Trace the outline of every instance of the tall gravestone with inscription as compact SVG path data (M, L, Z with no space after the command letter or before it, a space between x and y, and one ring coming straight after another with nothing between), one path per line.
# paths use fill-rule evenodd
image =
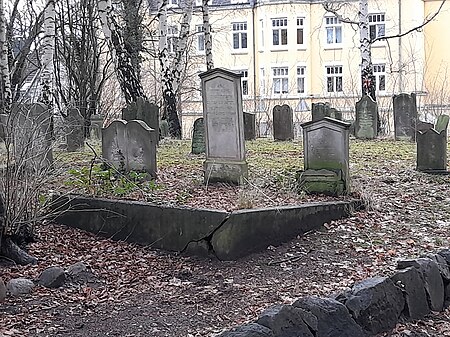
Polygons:
M355 134L356 138L363 139L372 139L376 138L377 134L377 104L369 95L364 95L356 104L356 113L355 130Z
M411 95L403 93L401 94L393 96L394 125L395 140L407 140L414 141L416 133L417 113L416 96L413 92Z
M294 139L293 113L292 109L289 105L283 104L285 105L276 105L273 109L273 135L275 140L285 141Z
M343 122L329 117L326 117L320 120L308 122L302 124L303 131L304 153L304 170L300 176L299 183L300 188L308 193L321 193L329 195L339 195L349 193L349 133L350 123Z
M446 172L447 168L447 129L449 121L449 115L440 115L434 128L425 129L422 131L417 131L416 139L417 145L417 170L422 172L437 173Z
M106 162L119 171L124 172L134 171L147 173L154 178L156 177L156 143L154 139L155 130L151 129L146 123L140 120L133 120L128 122L123 120L115 120L107 127L102 129L102 155Z
M242 184L246 181L248 174L248 167L245 154L244 127L241 85L240 75L225 69L216 68L200 74L202 90L203 104L203 115L205 126L206 159L204 163L204 180L206 184L210 182L228 182L238 184Z

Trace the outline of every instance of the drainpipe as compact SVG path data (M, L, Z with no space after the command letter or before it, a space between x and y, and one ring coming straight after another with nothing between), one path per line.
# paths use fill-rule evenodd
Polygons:
M257 88L256 81L257 79L256 70L256 29L255 14L256 0L250 0L250 2L252 9L252 40L253 72L253 97L254 109L254 113L256 113L257 109L257 105L256 92Z
M398 67L399 77L398 81L399 85L399 93L403 93L402 74L402 39L400 36L398 39ZM400 35L402 32L402 1L398 0L398 16L399 20L398 27L398 34Z

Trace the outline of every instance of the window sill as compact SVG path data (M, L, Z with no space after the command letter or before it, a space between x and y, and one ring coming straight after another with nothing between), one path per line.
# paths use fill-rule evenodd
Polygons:
M342 50L343 48L342 44L337 44L335 45L326 45L324 48L324 50Z
M241 50L232 50L231 53L233 55L239 55L248 54L248 50L244 49L246 50L243 49Z
M297 47L297 51L307 51L307 47L305 46L300 46L302 47Z
M272 52L286 52L288 51L288 47L287 46L285 47L275 48L273 47L269 50Z

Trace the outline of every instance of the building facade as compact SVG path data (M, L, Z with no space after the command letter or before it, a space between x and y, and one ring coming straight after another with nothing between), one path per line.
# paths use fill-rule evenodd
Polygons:
M296 126L310 119L312 103L325 102L342 111L345 119L354 119L355 102L361 97L360 65L361 61L358 21L359 1L331 2L339 4L338 16L324 9L323 1L243 0L213 0L209 8L213 42L213 58L215 67L221 67L242 73L242 87L245 111L257 113L258 130L261 137L271 135L271 119L273 107L278 104L288 104L294 111L294 122ZM373 69L376 81L376 95L383 127L386 134L392 131L392 95L404 92L417 94L420 112L426 120L445 111L449 103L446 75L450 60L448 44L442 42L446 19L450 19L450 4L440 8L442 0L369 0L369 30L371 39L380 39L371 45ZM184 88L201 88L196 76L206 69L201 1L196 0L191 24L192 38L189 61L190 81ZM183 134L189 138L193 122L202 112L200 91L183 89L180 102L183 119ZM171 0L168 15L168 43L176 43L176 36L183 5L176 0ZM413 29L420 26L439 9L439 14L428 24L418 29Z

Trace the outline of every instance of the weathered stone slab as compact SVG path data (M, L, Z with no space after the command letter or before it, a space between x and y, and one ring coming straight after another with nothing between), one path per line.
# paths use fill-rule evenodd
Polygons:
M57 288L63 285L66 279L66 275L64 270L61 267L55 266L46 269L41 273L38 279L38 284L48 288Z
M79 150L84 147L84 119L80 112L78 108L73 108L68 110L66 119L67 125L67 135L66 133L67 151L70 152L74 152Z
M418 120L416 127L416 131L421 132L425 132L433 128L435 126L431 123Z
M277 104L273 109L273 131L274 139L281 141L293 140L294 138L293 116L293 112L291 107L285 104L281 106Z
M203 109L205 127L206 159L204 163L204 180L205 184L213 182L228 182L238 184L243 184L247 181L248 172L245 154L244 126L242 100L241 83L240 75L224 69L216 68L200 74L202 85Z
M447 167L447 135L448 115L440 115L436 127L439 128L439 132L436 128L430 128L423 131L418 131L416 135L417 147L417 170L426 172L441 171L445 171Z
M409 267L413 267L417 269L421 273L424 280L425 288L430 309L433 311L442 311L444 302L444 287L443 280L439 271L438 265L433 260L426 258L417 258L419 259L405 260L398 261L397 269L401 269Z
M314 337L361 337L366 335L358 324L354 320L351 316L346 306L340 302L330 298L310 297L299 298L293 305L295 307L300 308L314 316L316 321L315 325L308 324L310 328L314 331Z
M244 112L244 136L245 140L255 140L256 138L256 115L257 114L253 113Z
M101 140L102 136L102 132L101 131L103 127L103 116L99 115L91 115L90 122L90 138L94 140Z
M193 127L192 144L191 149L191 153L194 154L198 154L205 153L206 149L205 140L204 118L199 118L195 120Z
M156 143L153 136L154 130L150 128L141 120L135 120L128 122L121 120L115 120L107 128L102 129L102 156L107 162L118 170L126 172L132 171L146 172L152 177L156 177Z
M391 279L384 277L379 277L364 280L354 286L346 296L345 304L351 314L357 323L363 328L366 333L375 334L390 330L396 326L399 317L403 310L405 303L401 290L395 286Z
M304 322L303 317L305 315L304 311L289 305L279 305L272 307L265 310L257 321L257 323L270 329L273 331L275 336L280 337L289 337L293 336L300 337L315 337L309 329L307 324Z
M330 111L329 113L330 108L331 108L329 103L323 103L319 102L321 103L312 103L312 109L311 107L312 117L312 121L317 121L322 119L326 117L330 117Z
M216 337L276 337L274 333L268 328L256 323L250 323L238 327L232 330L224 332Z
M323 193L335 195L349 192L350 183L349 166L349 130L350 124L328 117L326 117L320 120L308 122L301 125L303 129L304 159L304 171L300 177L300 187L308 193Z
M434 261L437 265L442 278L444 282L450 282L450 269L445 258L442 255L438 254L427 254L425 257L430 259Z
M401 94L393 96L394 124L395 140L407 140L414 141L416 129L417 115L416 95L413 93L410 95L403 93Z
M424 281L420 273L416 268L408 267L408 268L397 271L395 273L391 278L395 285L401 289L404 295L406 304L404 311L405 316L413 320L421 319L430 312L430 309L427 300Z
M356 138L363 139L372 139L376 138L377 134L377 104L369 95L364 95L361 100L356 103L356 113L355 130L355 134Z

